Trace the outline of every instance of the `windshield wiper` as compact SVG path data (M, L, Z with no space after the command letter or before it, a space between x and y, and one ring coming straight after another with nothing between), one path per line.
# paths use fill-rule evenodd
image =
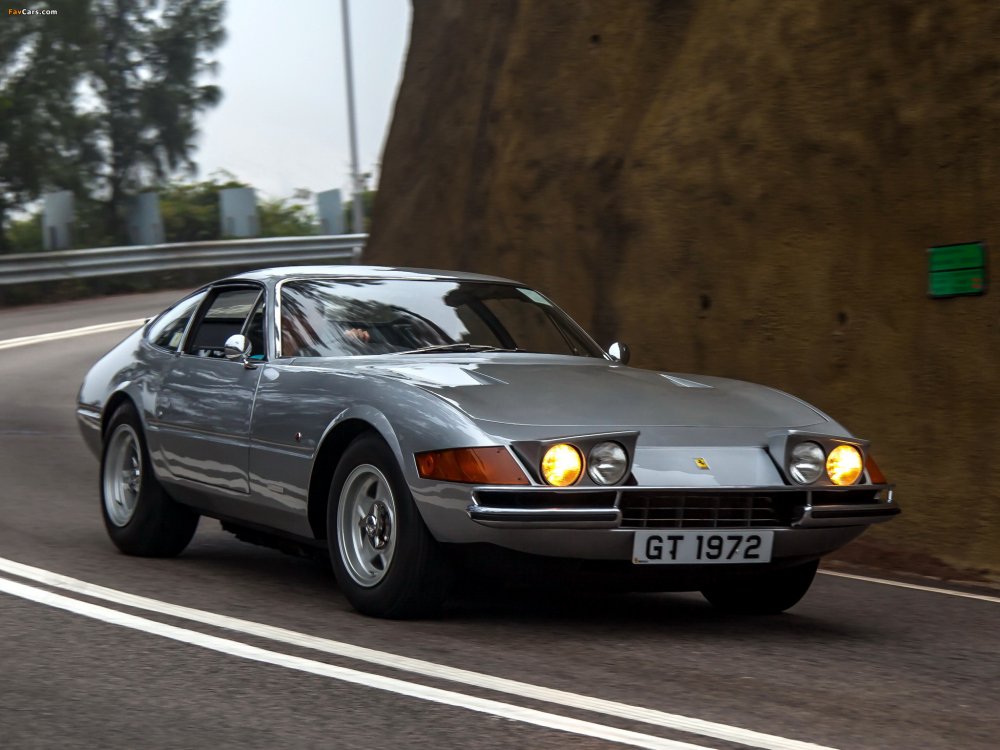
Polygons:
M393 352L393 354L409 354L438 352L442 353L457 352L522 352L525 350L518 348L507 348L490 345L473 344L461 342L433 345L397 352Z

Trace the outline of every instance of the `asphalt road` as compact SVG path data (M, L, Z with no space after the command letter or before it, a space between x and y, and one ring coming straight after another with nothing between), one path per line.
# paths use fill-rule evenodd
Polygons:
M88 366L128 332L124 329L3 348L8 339L149 316L180 294L159 294L0 311L0 748L345 747L608 748L621 746L804 749L809 742L825 748L996 748L1000 730L1000 598L969 598L821 574L803 602L783 616L747 619L721 617L696 595L579 596L485 591L463 593L439 621L389 622L365 618L350 610L327 568L239 542L205 520L189 550L175 561L135 559L117 553L105 536L98 510L97 463L78 436L74 414L75 393ZM112 589L97 592L79 581Z

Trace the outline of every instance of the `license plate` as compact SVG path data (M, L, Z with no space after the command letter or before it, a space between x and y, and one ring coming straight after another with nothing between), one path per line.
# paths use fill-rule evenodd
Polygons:
M633 564L699 564L768 563L771 559L773 540L773 531L700 530L679 531L671 530L650 531L635 531L633 549Z

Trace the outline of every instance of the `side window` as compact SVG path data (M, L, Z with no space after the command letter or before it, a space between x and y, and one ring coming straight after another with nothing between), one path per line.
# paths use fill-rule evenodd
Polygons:
M318 340L326 337L318 335L318 331L325 331L327 325L323 311L324 307L323 302L317 294L311 293L312 289L309 285L292 282L284 286L281 295L280 312L281 316L280 349L282 357L318 356L317 346Z
M176 351L180 345L185 331L192 316L206 296L204 292L191 297L187 298L162 314L151 326L147 334L147 340L157 347L171 351Z
M227 339L233 335L242 333L248 318L262 292L259 288L245 288L224 289L216 294L198 325L189 338L189 343L186 348L187 352L197 356L219 358L224 357L224 346Z

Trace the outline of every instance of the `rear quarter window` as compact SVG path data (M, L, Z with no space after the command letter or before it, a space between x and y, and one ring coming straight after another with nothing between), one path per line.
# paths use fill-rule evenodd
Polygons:
M207 294L203 292L190 297L186 298L160 315L152 324L147 333L147 340L156 347L170 351L177 351L183 340L184 334L193 315Z

